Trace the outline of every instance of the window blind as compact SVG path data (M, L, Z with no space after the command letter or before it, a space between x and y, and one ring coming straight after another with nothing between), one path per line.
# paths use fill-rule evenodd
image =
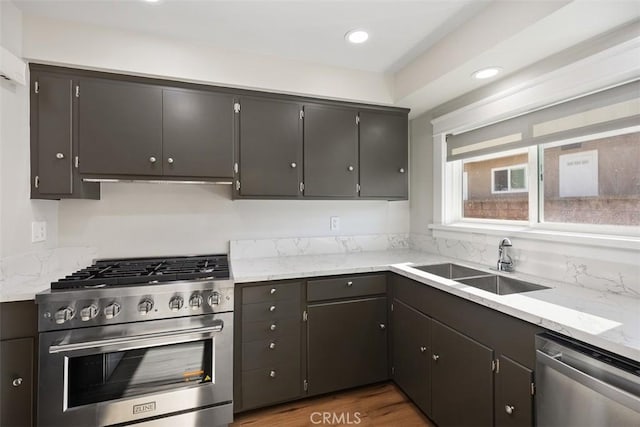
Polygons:
M454 135L447 135L447 161L462 159L556 141L640 125L640 79L625 84L558 104L520 116L470 131Z

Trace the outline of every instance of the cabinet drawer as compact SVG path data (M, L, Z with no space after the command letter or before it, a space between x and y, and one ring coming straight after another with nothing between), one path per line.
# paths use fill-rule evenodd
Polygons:
M278 364L286 366L293 364L299 363L300 357L300 337L298 334L279 338L273 338L245 343L242 346L242 369L245 371L260 368L266 368L273 365Z
M377 275L358 276L313 280L307 281L307 301L319 301L323 300L347 298L386 293L386 274L375 274Z
M300 366L299 363L295 365L275 365L271 367L242 372L242 401L244 409L254 408L297 398L301 393L301 383Z
M271 301L278 301L292 299L300 299L300 283L287 283L283 284L275 284L246 287L242 289L242 300L243 304L247 304Z
M243 305L242 310L242 323L246 322L266 320L273 320L289 318L298 318L300 314L300 300L285 300L283 301L277 301L251 304Z
M248 342L272 338L278 338L291 335L299 335L301 327L301 319L297 318L288 318L286 319L281 319L265 320L254 322L243 322L242 329L242 342Z

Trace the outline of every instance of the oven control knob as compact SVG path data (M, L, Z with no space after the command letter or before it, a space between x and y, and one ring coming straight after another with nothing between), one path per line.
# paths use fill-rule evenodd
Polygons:
M114 318L120 313L121 309L121 308L119 304L114 302L114 303L110 304L105 307L104 312L106 319L110 319Z
M220 303L220 295L219 293L214 291L209 297L208 300L209 305L213 307L213 306L221 304Z
M149 299L142 299L138 305L138 313L143 316L148 314L153 308L153 301Z
M74 315L74 311L70 307L66 307L59 310L55 313L54 318L56 324L62 324L72 319Z
M92 304L80 310L80 317L82 321L88 321L96 317L98 313L98 307L94 304Z
M193 294L190 298L189 303L190 308L194 310L200 309L203 303L203 299L201 295L197 294Z
M183 306L184 302L183 298L179 296L175 296L170 299L169 303L169 307L172 311L176 311L180 310Z

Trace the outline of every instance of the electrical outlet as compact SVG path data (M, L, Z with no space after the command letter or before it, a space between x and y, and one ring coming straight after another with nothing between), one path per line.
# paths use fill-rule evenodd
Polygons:
M333 217L330 217L330 230L333 231L339 231L340 227L340 217L335 216L331 216Z
M46 240L47 236L46 226L46 222L42 221L33 221L32 224L32 243L42 242Z

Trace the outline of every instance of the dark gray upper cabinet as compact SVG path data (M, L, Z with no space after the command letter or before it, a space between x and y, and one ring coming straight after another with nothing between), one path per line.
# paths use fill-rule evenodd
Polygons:
M353 198L357 197L358 159L358 130L356 120L358 110L335 106L304 104L304 197L338 197Z
M498 359L498 368L496 373L495 396L495 425L509 427L527 427L533 425L533 371L527 368L505 356L501 355Z
M408 195L408 121L407 114L363 111L359 114L360 120L360 197L371 198L406 199Z
M231 95L210 92L174 89L164 89L163 94L162 106L163 175L168 176L219 178L233 178L233 99Z
M387 365L387 297L378 297L365 299L308 305L308 387L309 395L320 394L385 380L388 376Z
M393 380L412 400L426 415L431 415L431 319L428 317L398 300L394 300L393 304L392 319Z
M488 426L493 425L493 350L446 326L433 319L432 324L432 391L432 417L439 426Z
M100 79L81 79L79 86L79 140L80 172L84 174L111 175L128 175L139 176L162 175L163 158L162 145L162 88L158 86Z
M302 171L302 119L301 115L302 107L300 103L273 99L244 97L240 99L240 106L237 143L239 150L239 190L236 186L239 196L285 198L299 197L301 193Z
M76 168L77 142L75 127L77 114L74 95L75 83L72 76L43 72L32 69L31 80L31 198L36 199L85 198L100 198L99 185L95 183L82 183Z

